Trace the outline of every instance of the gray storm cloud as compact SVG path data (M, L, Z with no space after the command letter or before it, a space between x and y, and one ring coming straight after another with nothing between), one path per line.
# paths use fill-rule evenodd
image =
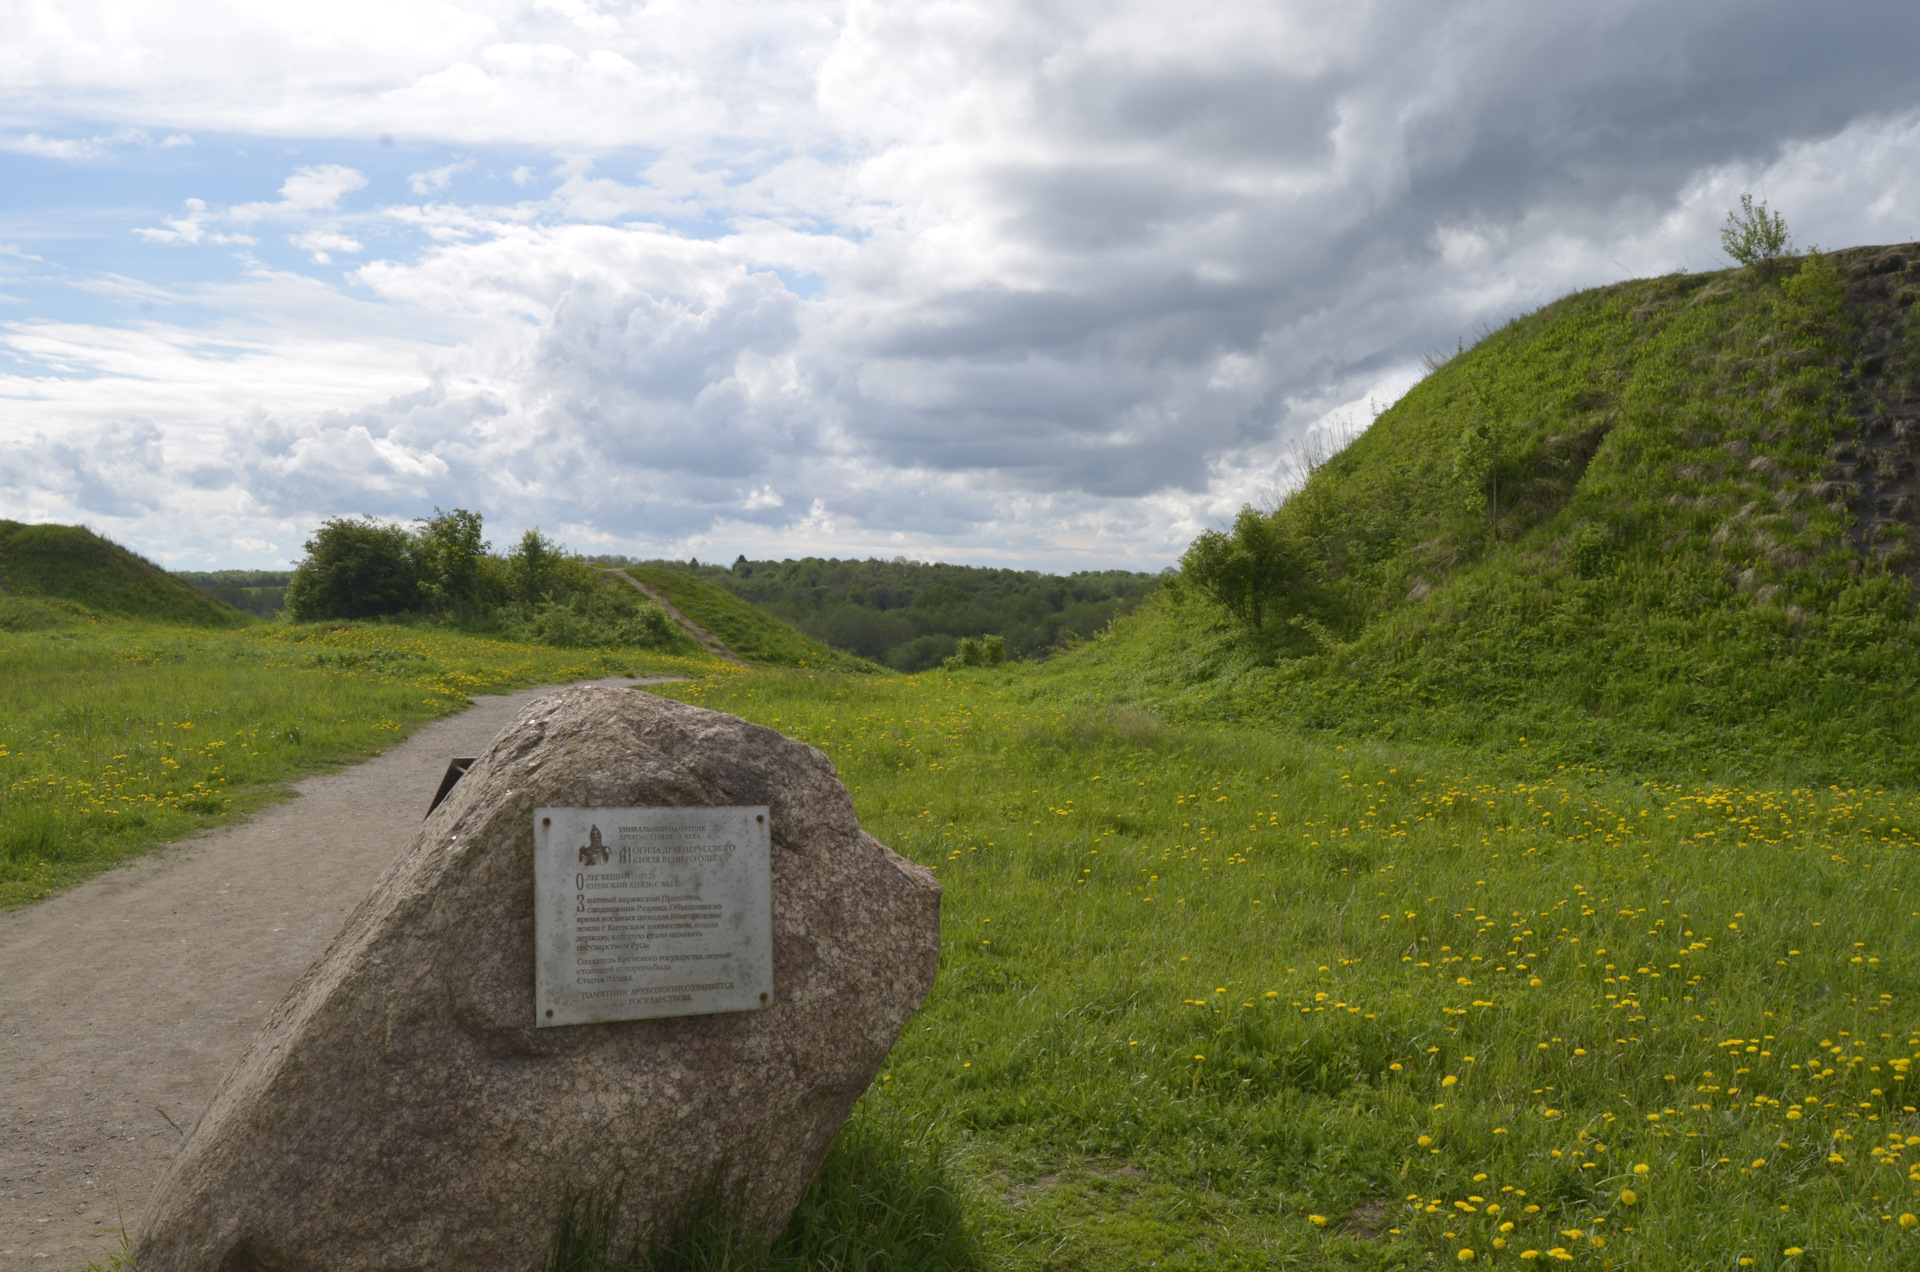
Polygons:
M1775 198L1806 242L1910 238L1920 87L1909 72L1920 10L1895 4L1355 5L866 5L813 9L812 34L774 22L763 80L742 81L741 41L717 37L642 59L645 17L610 13L570 28L550 11L518 20L575 59L476 51L499 97L524 104L510 125L422 110L420 125L476 145L475 127L553 151L560 184L512 208L459 200L463 159L441 180L387 191L361 216L425 231L429 239L350 274L358 304L460 317L458 333L419 353L412 386L369 382L358 406L314 409L270 382L227 410L215 448L158 405L154 452L179 493L137 494L140 477L88 459L85 428L109 425L111 411L75 393L72 432L38 488L13 436L6 481L141 526L227 472L241 512L279 525L350 509L398 516L459 503L639 551L778 543L844 553L901 544L954 558L1168 558L1201 525L1282 478L1284 447L1331 410L1404 389L1419 356L1585 284L1677 267L1714 268L1719 220L1742 188ZM330 178L327 198L274 204L302 242L373 241L345 218L359 172L303 163ZM323 98L282 101L280 132L324 139ZM668 79L689 87L673 111L641 112ZM540 110L570 86L602 107L588 129L578 100Z

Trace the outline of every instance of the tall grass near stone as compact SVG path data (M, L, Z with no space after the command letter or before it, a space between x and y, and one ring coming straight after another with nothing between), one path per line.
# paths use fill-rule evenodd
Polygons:
M968 1224L963 1198L952 1181L950 1156L943 1144L927 1139L926 1129L867 1109L841 1130L813 1184L782 1231L771 1235L746 1224L724 1186L697 1195L684 1211L655 1231L635 1233L623 1227L620 1187L587 1190L569 1200L558 1220L544 1272L963 1272L983 1270L982 1252Z
M784 673L668 691L769 724L828 751L873 834L937 871L946 888L942 976L860 1115L918 1118L949 1136L990 1266L1016 1268L1407 1267L1434 1261L1661 1268L1810 1266L1895 1268L1920 1258L1920 1238L1900 1218L1918 1208L1920 1124L1909 1073L1920 1048L1920 908L1912 845L1920 799L1867 784L1778 788L1636 778L1399 742L1351 743L1216 724L1179 726L1074 700L1072 675L1014 670L888 680Z

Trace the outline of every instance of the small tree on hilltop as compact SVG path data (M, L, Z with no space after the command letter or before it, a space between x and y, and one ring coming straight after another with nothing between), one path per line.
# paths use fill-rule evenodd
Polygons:
M1723 251L1742 266L1756 266L1764 270L1790 250L1791 244L1784 218L1778 212L1771 212L1764 200L1756 206L1751 193L1742 193L1739 214L1729 211L1721 236Z
M412 537L404 527L381 522L371 517L338 517L324 521L305 545L307 556L296 567L285 595L290 616L299 621L338 618L363 618L399 613L415 608L421 599Z

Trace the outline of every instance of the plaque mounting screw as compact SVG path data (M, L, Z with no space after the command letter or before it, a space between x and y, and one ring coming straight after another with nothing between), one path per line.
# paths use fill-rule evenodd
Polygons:
M547 1018L552 1018L554 1014L553 1009L547 1009L545 1013Z
M552 819L550 818L543 818L542 821L543 827L550 827Z

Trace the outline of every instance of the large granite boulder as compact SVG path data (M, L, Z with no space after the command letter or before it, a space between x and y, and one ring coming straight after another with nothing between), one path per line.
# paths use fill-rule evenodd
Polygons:
M666 1223L700 1192L721 1185L744 1203L743 1220L766 1231L783 1223L815 1174L829 1144L935 979L940 890L933 876L861 832L848 794L822 752L736 718L629 690L579 687L540 699L496 738L265 1026L188 1137L139 1226L134 1258L142 1272L315 1272L537 1268L570 1190L619 1187L634 1226ZM767 1010L536 1029L534 1024L534 808L539 807L713 807L769 806L775 1000Z

